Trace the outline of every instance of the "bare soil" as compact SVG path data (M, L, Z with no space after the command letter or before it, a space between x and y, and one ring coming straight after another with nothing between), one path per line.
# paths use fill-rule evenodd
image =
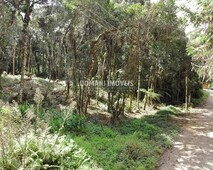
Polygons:
M210 95L206 102L201 106L192 110L190 115L187 116L189 119L188 123L182 128L182 132L180 134L174 142L174 147L166 152L163 156L156 170L213 170L213 91L209 91Z

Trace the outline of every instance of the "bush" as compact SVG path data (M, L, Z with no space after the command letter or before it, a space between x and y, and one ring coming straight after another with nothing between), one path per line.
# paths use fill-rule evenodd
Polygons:
M77 132L78 132L78 133L83 131L85 127L86 121L86 117L83 115L76 114L72 114L69 116L68 117L64 124L64 128L66 131Z
M205 103L205 99L206 101L209 95L207 91L199 89L201 90L198 91L197 98L192 98L192 104L195 106L197 106L203 103L204 101Z
M86 117L84 115L80 115L75 113L71 113L64 111L55 111L53 110L50 116L50 120L51 132L52 132L56 131L61 130L65 132L75 132L76 134L79 133L83 132L84 128L85 130L86 121Z
M0 115L1 113L0 122L0 137L1 141L0 154L0 167L3 169L8 169L12 170L21 169L29 169L33 170L44 169L92 169L98 169L95 164L83 149L81 149L76 145L72 139L69 139L65 136L60 136L58 133L54 134L50 134L48 126L44 121L39 120L39 118L36 119L37 128L35 130L26 112L26 117L22 117L20 110L16 108L9 105L5 105L4 107L0 108ZM33 115L33 112L29 113Z
M163 116L168 116L177 114L177 113L182 111L180 109L170 105L165 108L157 112L156 114Z
M81 149L75 144L73 140L67 140L65 136L61 136L45 133L41 133L37 134L33 131L27 132L27 134L20 136L20 143L16 139L14 146L13 145L14 150L10 158L10 154L7 156L8 162L7 166L12 167L27 169L46 169L50 168L65 169L76 169L80 167L84 164L91 161L89 156L88 158L86 152ZM25 159L24 163L18 160ZM1 166L4 167L4 165Z

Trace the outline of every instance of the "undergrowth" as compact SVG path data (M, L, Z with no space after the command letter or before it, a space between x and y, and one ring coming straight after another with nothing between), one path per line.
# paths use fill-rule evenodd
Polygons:
M136 170L154 170L160 158L164 151L172 146L172 138L178 133L179 129L172 116L179 112L177 108L169 106L160 111L156 115L146 116L141 119L130 119L121 121L118 125L110 126L112 125L105 126L89 120L84 116L76 114L74 110L70 109L54 110L53 109L47 110L35 108L29 105L18 105L13 106L1 107L1 116L0 123L2 126L0 132L1 142L0 157L0 166L6 169L15 169L19 168L30 169L96 169L100 167L106 170L123 170L127 169ZM97 162L98 166L94 163Z
M80 134L80 135L73 132L71 134L76 142L78 144L86 150L98 163L104 169L109 170L114 169L151 170L155 169L160 157L164 151L172 146L172 137L174 137L178 131L178 128L173 121L171 117L170 118L157 115L153 116L148 116L141 119L136 119L125 121L121 123L116 127L112 128L89 122L86 123L86 128L84 129L84 133Z
M27 170L52 169L62 170L69 169L69 170L76 169L98 169L95 162L91 158L87 153L76 144L72 138L68 137L57 132L53 134L49 132L50 127L45 121L38 118L44 113L36 115L38 110L28 105L22 105L18 106L15 102L12 106L3 102L0 108L0 165L1 169L8 170L12 170L23 169Z
M202 104L202 103L206 101L209 95L210 94L206 91L201 89L198 91L198 95L197 98L192 98L192 103L194 106L198 106Z

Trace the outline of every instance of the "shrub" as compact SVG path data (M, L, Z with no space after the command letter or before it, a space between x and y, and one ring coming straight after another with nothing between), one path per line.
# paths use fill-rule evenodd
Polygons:
M85 151L77 146L72 139L68 139L66 136L62 136L57 133L50 135L48 125L43 121L39 120L39 118L35 119L37 127L31 124L31 121L28 116L28 113L26 113L26 117L22 117L21 113L19 109L8 104L0 108L0 140L0 167L3 169L8 169L12 170L21 169L30 169L32 170L45 169L98 169L96 165L87 154ZM34 114L31 111L30 114Z
M50 120L51 132L58 131L59 129L63 131L70 132L79 133L83 132L83 131L85 127L86 121L86 117L84 115L80 115L75 113L72 113L64 111L55 111L53 110L50 116Z
M177 113L181 111L181 110L173 106L170 105L168 106L167 107L163 109L158 111L156 114L163 116L175 115Z
M85 127L86 119L87 118L83 115L75 114L71 114L67 119L64 124L64 127L66 131L82 132Z
M22 104L20 105L19 106L19 111L21 112L22 116L24 116L28 108L29 110L30 106L29 104Z
M197 96L195 97L197 98L192 98L192 104L196 106L197 106L201 104L207 99L209 95L208 92L204 91L206 90L201 90L201 88L198 92Z
M72 139L68 140L65 136L58 136L56 133L55 135L42 132L36 135L35 131L31 131L26 134L20 136L20 143L16 139L14 146L13 153L8 155L7 160L8 158L8 163L10 167L14 167L26 169L46 169L50 168L65 169L76 169L80 167L84 164L91 161L89 156L88 158L86 152L81 149L76 145ZM24 162L19 160L24 159Z

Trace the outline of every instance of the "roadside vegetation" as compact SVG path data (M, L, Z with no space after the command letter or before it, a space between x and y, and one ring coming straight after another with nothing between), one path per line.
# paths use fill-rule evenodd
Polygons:
M117 126L107 125L102 125L91 119L87 119L82 115L78 115L69 110L49 110L37 109L31 105L17 105L16 103L9 105L5 103L1 103L0 113L1 117L0 121L1 127L0 136L1 142L0 157L0 166L6 169L15 169L19 168L30 169L46 169L50 168L63 169L97 169L101 168L106 169L154 169L164 151L172 146L172 141L179 130L178 124L173 117L179 110L171 106L160 111L156 115L146 116L140 119L124 119Z
M172 146L172 142L180 127L178 116L183 109L188 110L191 105L195 106L203 102L207 97L207 93L202 90L202 85L212 82L212 34L212 15L213 3L208 0L199 1L200 9L205 10L201 13L194 14L188 9L178 6L175 0L161 0L153 4L150 0L0 0L0 167L7 170L26 169L34 170L43 169L95 169L132 169L153 170L164 151ZM198 33L187 35L185 29L189 20L199 28L198 24L208 26ZM186 14L187 18L178 16L180 10Z
M206 90L200 89L198 93L198 94L197 98L192 98L192 105L195 106L199 106L205 102L209 95L209 94Z

